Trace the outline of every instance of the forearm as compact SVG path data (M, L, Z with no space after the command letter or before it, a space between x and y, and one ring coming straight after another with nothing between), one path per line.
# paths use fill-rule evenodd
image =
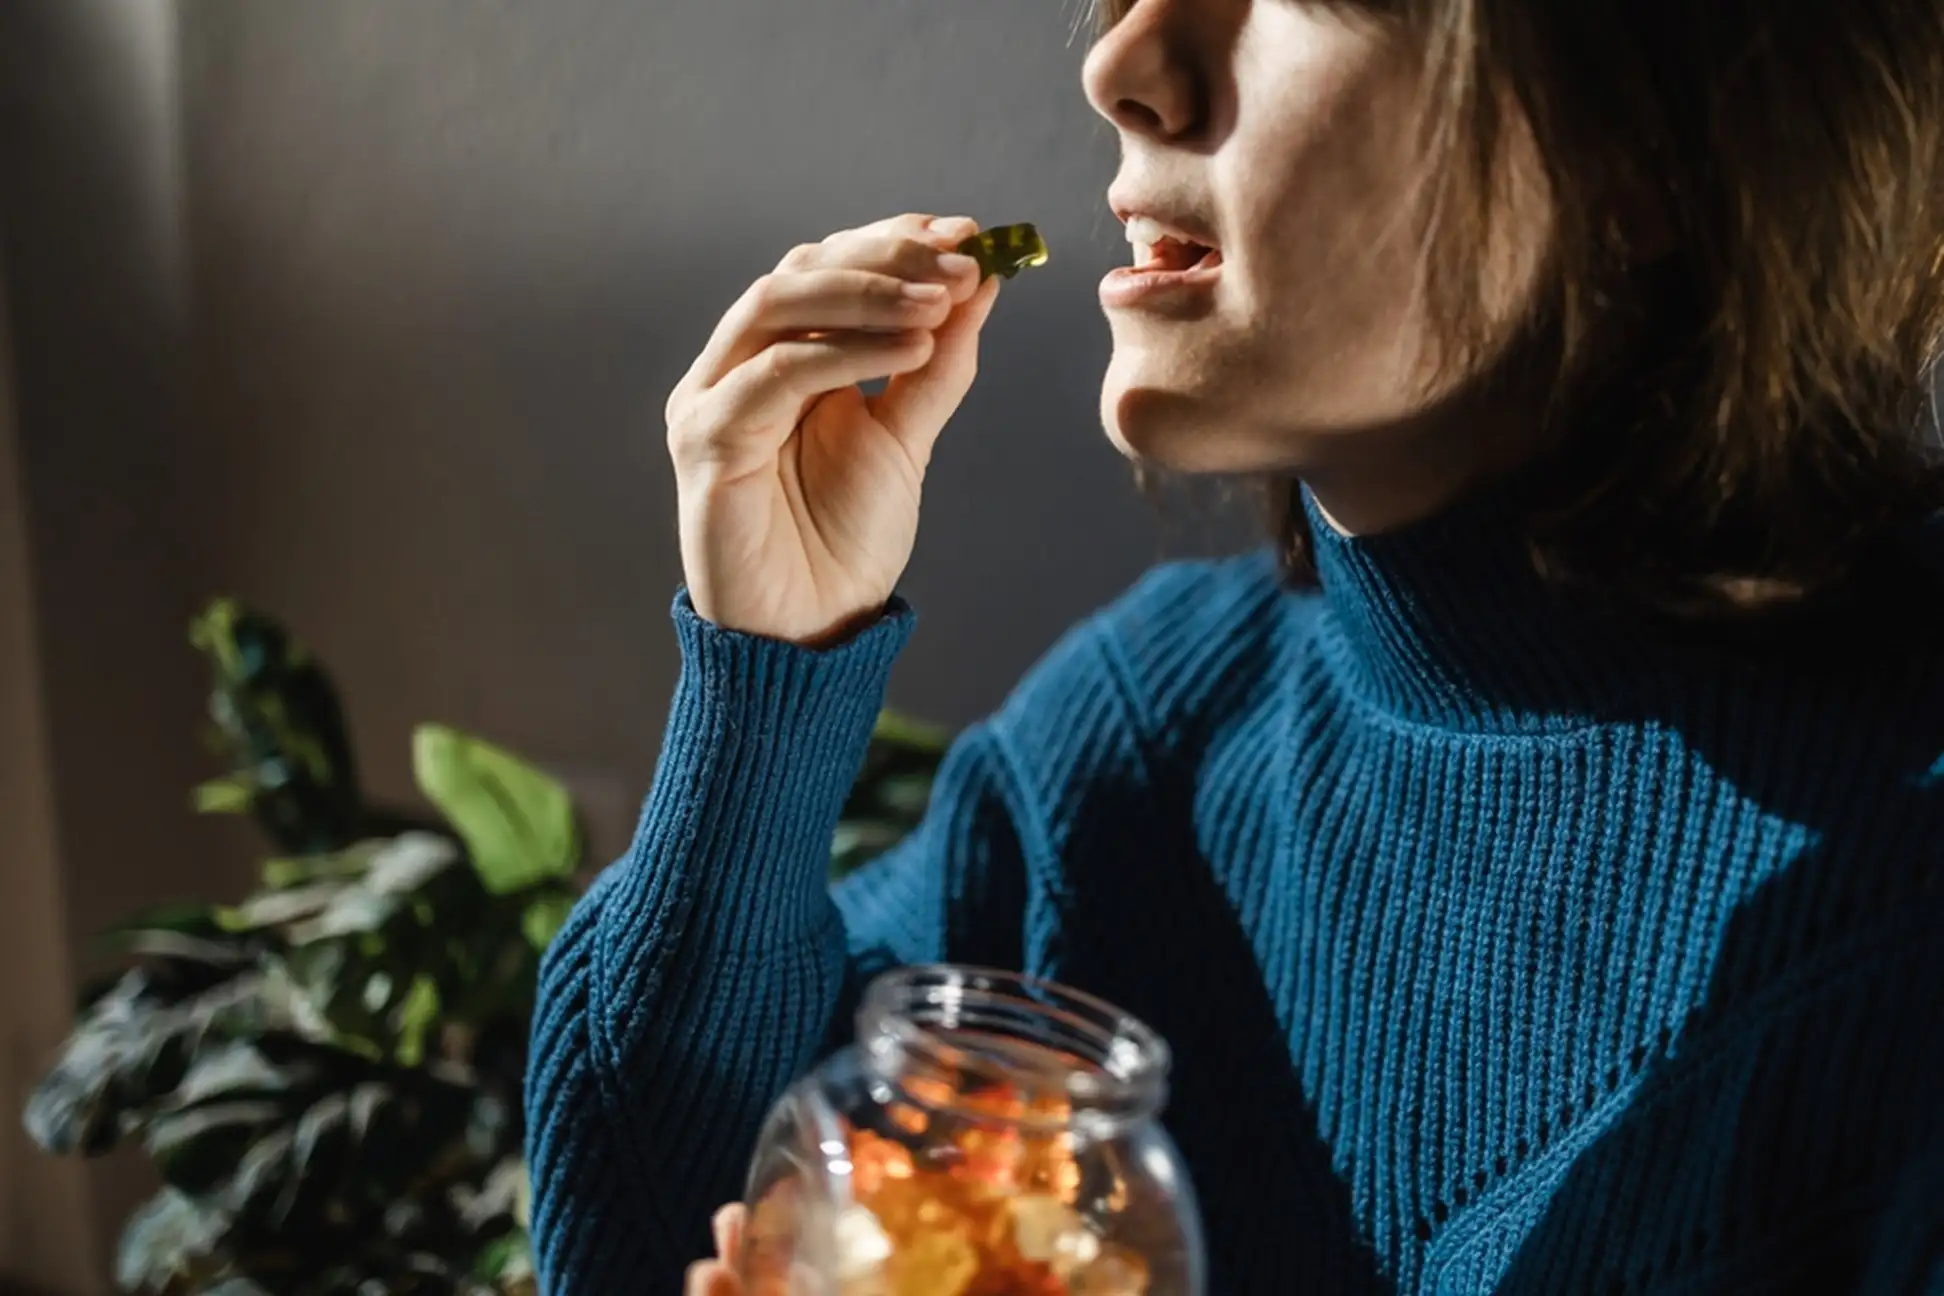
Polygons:
M831 831L859 766L892 661L909 632L909 614L900 609L841 648L819 653L725 632L703 623L678 600L675 618L684 659L655 783L628 854L599 878L550 949L543 967L528 1093L536 1246L552 1291L601 1290L666 1290L706 1238L707 1211L740 1191L740 1172L763 1115L784 1087L812 1063L827 1037L846 980L844 924L825 887Z

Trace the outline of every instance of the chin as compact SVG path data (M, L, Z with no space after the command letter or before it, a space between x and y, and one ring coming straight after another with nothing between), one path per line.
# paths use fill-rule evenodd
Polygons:
M1111 442L1129 459L1179 474L1243 476L1311 472L1359 458L1358 448L1381 444L1381 433L1419 419L1429 406L1425 400L1399 394L1410 391L1408 380L1387 365L1371 373L1319 364L1268 366L1253 357L1207 348L1192 352L1117 347L1103 380L1100 403L1101 423Z
M1143 375L1137 381L1110 368L1101 394L1100 413L1103 429L1116 448L1130 460L1182 474L1230 474L1262 471L1279 457L1275 447L1260 445L1244 429L1249 426L1245 411L1190 384L1166 381L1158 375Z
M1117 345L1103 380L1100 403L1101 424L1112 444L1128 459L1177 471L1189 471L1180 461L1193 438L1190 429L1205 422L1198 415L1207 402L1197 399L1185 374L1155 372L1157 367Z

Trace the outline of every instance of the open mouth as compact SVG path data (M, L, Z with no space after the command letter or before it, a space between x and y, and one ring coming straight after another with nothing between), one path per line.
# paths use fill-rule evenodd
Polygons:
M1129 217L1126 223L1126 234L1133 251L1133 268L1138 271L1160 273L1212 268L1222 263L1220 249L1195 242L1169 232L1154 219L1137 215Z

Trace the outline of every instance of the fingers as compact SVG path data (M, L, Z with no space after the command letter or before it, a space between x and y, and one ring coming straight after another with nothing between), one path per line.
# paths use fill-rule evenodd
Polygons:
M692 410L693 428L687 420L670 426L671 451L681 467L728 466L745 458L763 462L790 433L806 404L822 394L872 380L900 375L923 367L932 356L934 344L931 332L920 330L898 334L845 333L774 343L699 398Z
M697 1262L688 1269L684 1296L742 1296L742 1286L734 1270L739 1258L746 1215L741 1204L730 1204L718 1210L712 1219L711 1226L717 1257L714 1261Z
M734 1272L726 1265L713 1261L705 1261L689 1266L684 1287L685 1296L741 1296L741 1285Z
M968 392L977 374L979 334L997 298L1001 280L996 276L982 283L972 298L954 311L951 319L934 333L931 354L924 366L899 373L869 403L872 414L903 441L919 463L927 462L936 437Z
M950 305L970 298L979 283L976 262L949 250L978 226L967 218L931 218L915 215L896 217L793 249L771 273L757 280L725 314L678 389L706 390L774 340L793 333L862 328L936 328L948 316ZM905 292L906 286L937 285L947 289L944 295Z
M935 328L944 323L952 308L951 289L946 283L917 276L910 279L870 270L839 268L809 270L795 274L768 276L750 289L758 321L751 334L775 336L793 332L862 329L893 331L914 328Z
M936 254L952 252L958 243L978 231L978 223L968 217L908 213L831 234L816 243L802 244L790 250L779 262L776 270L791 272L835 265L898 265L911 272L923 269Z
M740 1253L746 1215L743 1205L731 1204L721 1208L712 1219L712 1228L718 1259L731 1263L735 1262Z
M968 218L950 217L921 220L915 217L898 217L861 228L836 232L818 243L799 245L784 256L773 273L790 274L841 266L874 268L906 278L936 277L941 257L956 256L955 246L979 227ZM949 279L966 268L948 260L943 265Z

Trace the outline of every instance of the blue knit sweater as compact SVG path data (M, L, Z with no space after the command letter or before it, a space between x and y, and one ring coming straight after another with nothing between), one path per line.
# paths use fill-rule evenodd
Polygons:
M845 1037L858 984L885 965L943 959L1022 968L1105 995L1162 1031L1177 1051L1168 1121L1201 1194L1215 1296L1358 1293L1944 1292L1944 697L1935 594L1895 586L1836 641L1803 629L1785 650L1673 636L1565 602L1539 583L1489 506L1471 506L1392 536L1349 541L1317 525L1321 595L1288 592L1265 557L1161 568L1061 641L994 715L956 743L918 833L833 892L824 884L828 841L912 617L903 605L845 646L819 653L723 631L674 606L683 664L659 769L630 853L597 880L546 959L528 1087L535 1249L551 1296L677 1293L684 1264L707 1253L710 1210L737 1196L759 1120L784 1087Z

